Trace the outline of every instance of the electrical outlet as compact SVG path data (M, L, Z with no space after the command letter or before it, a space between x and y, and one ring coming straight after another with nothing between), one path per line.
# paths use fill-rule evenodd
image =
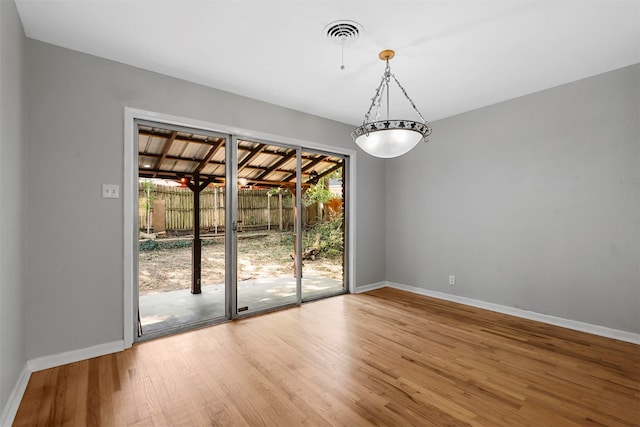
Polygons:
M455 286L455 277L454 275L450 275L449 278L449 285L453 286L454 284Z
M115 198L115 199L119 198L119 185L115 184L102 184L102 198Z

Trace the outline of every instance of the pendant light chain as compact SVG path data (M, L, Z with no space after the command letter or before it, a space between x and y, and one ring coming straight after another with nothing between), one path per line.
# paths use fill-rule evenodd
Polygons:
M386 65L384 74L386 89L386 106L387 112L386 119L389 120L390 102L390 94L389 85L391 72L390 70L389 59L386 60Z
M363 125L370 122L369 118L372 110L376 103L376 101L378 101L378 105L377 110L379 109L380 105L380 101L382 96L383 86L385 83L385 76L383 75L382 79L379 85L376 89L374 97L370 100L372 101L363 121Z
M419 111L414 103L408 95L406 91L402 85L399 82L393 73L392 75L391 75L397 84L400 88L407 99L410 103L412 107L416 112L424 124L426 121L422 115Z
M388 93L388 84L387 86L386 84L382 86L380 94L377 100L375 116L375 121L378 121L380 118L380 112L382 99L385 95L385 91L386 89Z
M382 100L386 87L386 97L387 121L389 118L389 109L390 105L389 98L389 86L390 78L392 77L408 101L423 123L427 123L426 121L404 88L397 79L394 74L391 73L389 61L387 59L385 70L380 83L376 89L375 94L371 101L372 101L363 121L363 124L369 123L372 109L376 106L376 121L378 118Z

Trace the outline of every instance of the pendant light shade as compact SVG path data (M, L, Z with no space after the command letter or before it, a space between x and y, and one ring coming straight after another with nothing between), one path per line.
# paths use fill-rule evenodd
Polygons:
M374 156L382 158L390 158L399 156L404 154L412 149L430 133L430 128L422 123L406 120L392 120L390 121L373 122L359 127L353 131L352 136L358 146L366 152Z
M356 144L366 152L376 157L385 158L393 158L404 154L411 150L421 141L426 141L431 129L405 91L390 70L389 61L395 55L393 50L385 50L379 53L379 58L386 61L386 68L371 104L362 125L355 129L352 133L352 137ZM389 119L389 85L391 78L395 81L419 117L421 121ZM386 101L387 119L379 121L370 121L371 112L376 106L376 118L379 114L380 107L386 90Z

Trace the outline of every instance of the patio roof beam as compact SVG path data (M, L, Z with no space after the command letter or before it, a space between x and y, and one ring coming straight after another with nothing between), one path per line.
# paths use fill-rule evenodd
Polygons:
M240 173L248 164L265 150L266 146L265 144L258 144L255 148L250 151L238 164L238 173Z
M180 136L176 135L175 140L185 142L195 143L202 144L210 145L217 144L220 138L216 137L212 137L198 138L188 135L180 134ZM139 129L139 135L141 135L158 138L162 138L167 139L171 137L171 133L163 132L159 132L151 130Z
M139 169L139 178L154 178L174 181L178 181L182 178L187 178L191 180L193 178L192 174L188 173L181 172L159 171L150 170L150 169ZM216 175L204 174L200 175L200 179L210 180L210 182L224 182L225 177L222 175Z
M214 145L213 145L205 157L200 163L194 172L194 174L200 174L200 173L204 167L208 164L218 150L223 144L224 140L220 139L221 140Z
M343 167L342 163L338 163L340 164L337 164L323 172L318 175L318 179L320 179L330 174L339 169Z
M161 168L161 166L167 155L177 135L177 131L173 131L170 136L168 140L163 146L162 151L160 155L156 160L154 167L154 169L159 171ZM154 179L155 177L155 173L153 177Z
M326 159L324 158L326 157L319 157L313 159L302 168L301 170L303 174L310 169L311 169L316 165ZM294 178L295 178L295 173L291 174L285 178L285 181L289 181Z
M255 179L257 180L264 180L264 178L284 164L289 161L293 158L295 158L296 154L295 150L291 150L293 152L287 155L283 153L282 154L282 158L261 174Z

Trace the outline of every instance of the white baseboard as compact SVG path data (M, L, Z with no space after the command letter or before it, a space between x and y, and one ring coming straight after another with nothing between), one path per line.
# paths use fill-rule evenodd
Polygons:
M19 376L15 386L11 393L2 413L0 416L0 426L5 427L10 427L13 423L23 396L29 381L31 372L27 369L26 364Z
M420 288L391 282L381 282L358 288L358 292L363 288L363 292L379 288L385 286L418 294L488 310L553 325L627 342L635 344L640 344L640 334L610 328L558 317L534 312L460 296Z
M382 288L387 286L391 287L391 285L387 282L378 282L371 284L357 287L354 293L360 293L367 292L373 290Z
M34 372L75 362L109 354L124 350L124 341L122 340L101 344L82 349L74 350L54 355L45 356L29 360L27 363L27 368L30 372Z
M12 424L17 413L32 372L34 372L100 356L113 353L124 350L124 340L101 344L86 348L66 352L54 355L45 356L29 360L21 373L0 417L0 427L10 427Z

